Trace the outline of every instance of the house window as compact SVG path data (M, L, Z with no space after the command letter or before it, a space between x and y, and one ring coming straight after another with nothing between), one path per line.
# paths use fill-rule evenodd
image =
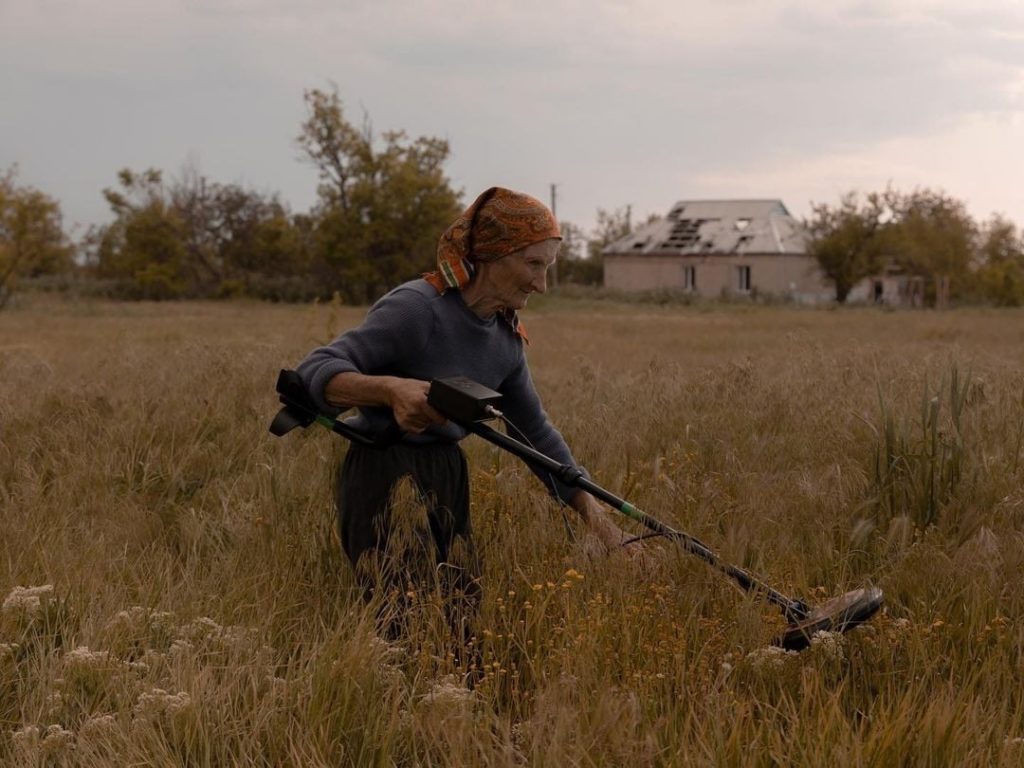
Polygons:
M737 266L737 291L745 293L751 291L751 270L750 266Z
M693 265L684 265L683 270L683 287L685 291L696 291L696 267Z

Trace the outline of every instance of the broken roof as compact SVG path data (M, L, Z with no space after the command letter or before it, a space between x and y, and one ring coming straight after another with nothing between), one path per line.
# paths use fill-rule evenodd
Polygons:
M639 227L636 231L608 245L604 250L605 255L642 254L682 254L689 255L735 253L773 254L778 253L805 253L806 234L801 224L791 216L781 200L763 200L697 200L677 202L665 217Z

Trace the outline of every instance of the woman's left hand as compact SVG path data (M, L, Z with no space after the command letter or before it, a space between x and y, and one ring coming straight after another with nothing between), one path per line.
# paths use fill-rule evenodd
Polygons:
M614 523L600 503L593 496L588 493L581 491L575 495L571 501L572 506L577 510L591 531L610 553L621 550L631 557L642 556L645 550L643 541L630 541L631 537Z

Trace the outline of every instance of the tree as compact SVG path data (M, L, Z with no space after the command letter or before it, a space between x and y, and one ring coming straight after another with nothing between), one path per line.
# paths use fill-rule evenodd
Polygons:
M592 232L587 245L588 257L603 263L603 251L606 246L628 235L632 231L631 222L631 206L627 205L610 211L601 208L597 208L595 228Z
M965 204L941 192L925 189L906 194L888 193L888 200L894 215L888 245L896 262L911 274L926 277L928 299L942 301L950 296L955 297L967 293L971 280L971 269L977 235L977 226L966 210Z
M871 192L862 203L857 192L847 192L835 208L826 204L812 204L812 217L804 223L810 237L806 251L816 259L824 274L834 284L837 303L844 303L853 287L862 280L879 272L882 267L886 240L886 228L892 214L887 195Z
M306 298L315 295L315 283L308 273L307 238L302 237L289 214L275 196L265 196L239 186L210 183L196 170L188 167L179 178L167 186L160 171L151 169L138 173L123 169L118 175L120 188L103 190L116 220L93 234L96 275L117 280L124 296L157 299L245 294L277 298Z
M188 168L170 189L173 206L184 224L185 242L194 279L204 292L221 295L262 293L255 286L265 284L267 279L292 278L309 283L307 249L288 211L275 195L264 195L237 185L210 183L197 170Z
M1024 302L1024 237L1013 223L1000 216L994 216L981 228L978 252L978 267L975 276L976 287L979 298L1003 306L1021 306Z
M558 276L560 282L588 285L601 285L603 281L603 251L606 246L631 233L631 206L627 205L614 210L597 209L595 227L588 237L580 227L570 222L561 222L560 227L563 238L558 257Z
M355 301L370 301L389 286L433 268L439 235L459 213L459 194L452 189L443 168L450 151L447 141L423 136L412 141L403 131L388 131L376 142L369 119L357 130L345 117L337 91L325 92L316 89L305 92L307 115L296 141L306 160L317 168L320 178L318 207L313 214L315 225L313 241L314 259L324 278L325 287Z
M178 298L189 294L191 287L188 274L188 251L185 244L187 237L182 220L171 201L160 171L152 168L137 174L125 168L118 175L120 189L104 189L103 194L115 216L114 222L92 233L90 239L95 245L94 255L96 275L118 281L127 295L137 298L160 299Z
M587 250L588 243L585 233L580 227L570 222L560 222L562 237L557 263L558 279L561 284L570 283L588 285L600 285L602 278L601 260L591 258Z
M627 205L611 211L601 208L597 209L596 224L589 237L585 237L581 229L571 224L563 225L563 264L559 267L561 280L590 285L601 285L603 281L603 251L606 246L630 233L631 229L631 207ZM568 227L569 237L565 236Z
M0 174L0 310L4 307L15 290L18 278L65 272L73 268L74 249L63 229L59 203L35 188L17 185L17 169L13 167Z

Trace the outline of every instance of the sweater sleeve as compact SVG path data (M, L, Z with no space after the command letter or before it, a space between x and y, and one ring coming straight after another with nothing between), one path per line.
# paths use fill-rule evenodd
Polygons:
M506 417L521 434L514 435L520 439L524 439L537 450L563 464L575 466L575 460L561 433L551 423L537 394L524 354L516 367L499 389L503 396L502 409ZM575 487L566 485L546 471L527 464L552 495L567 503L579 491Z
M381 298L370 310L361 325L347 331L329 344L315 349L298 365L297 370L312 397L323 413L336 415L341 411L324 400L325 387L336 374L354 372L369 375L401 375L404 364L420 355L425 348L432 332L434 317L428 300L416 291L400 287Z

